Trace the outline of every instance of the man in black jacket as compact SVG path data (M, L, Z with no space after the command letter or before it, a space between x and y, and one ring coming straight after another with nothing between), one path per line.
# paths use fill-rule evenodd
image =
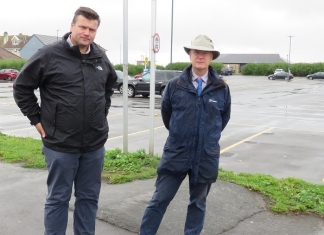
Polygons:
M43 47L29 59L22 69L14 84L14 97L17 104L23 113L37 129L41 136L43 144L43 152L48 170L48 176L47 180L48 194L46 199L44 215L45 235L62 235L66 233L69 203L71 196L73 183L75 188L74 234L95 234L95 220L98 207L98 201L101 185L101 175L103 166L105 150L104 145L108 137L108 126L107 117L111 103L112 88L117 78L115 71L105 53L93 42L100 23L100 16L93 10L86 7L80 7L74 14L69 33L65 34L62 41ZM37 98L34 92L39 87L41 104L37 103Z

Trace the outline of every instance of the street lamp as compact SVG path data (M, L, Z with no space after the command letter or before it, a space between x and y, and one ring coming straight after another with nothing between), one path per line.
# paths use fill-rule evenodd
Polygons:
M289 47L289 54L288 67L288 71L289 75L287 76L290 76L290 63L291 63L290 59L291 49L291 38L294 36L287 36L290 38Z
M57 33L57 42L58 40L58 31L60 31L58 28Z

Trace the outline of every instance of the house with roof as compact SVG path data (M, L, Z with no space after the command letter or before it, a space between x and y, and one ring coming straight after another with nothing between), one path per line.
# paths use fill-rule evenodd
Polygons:
M56 42L62 40L62 37L54 36L43 35L37 34L33 34L29 40L27 42L20 50L20 56L25 59L28 59L41 48L46 45L48 45ZM102 50L106 52L107 50L103 48L99 45L99 46Z
M240 72L243 67L247 64L256 63L287 63L287 61L281 58L279 54L222 54L215 60L212 61L218 63L223 63L225 67L232 67L235 71Z
M15 54L3 48L0 48L0 60L3 59L22 59L22 58Z
M20 56L20 52L19 54L20 48L22 48L24 46L30 37L31 36L24 35L21 33L18 35L10 35L6 32L5 31L3 36L0 36L0 48L2 48L18 56ZM8 55L10 55L9 53Z
M44 35L37 34L33 34L27 42L20 50L20 56L25 59L28 59L41 48L46 45L48 45L56 42L62 39L61 37Z

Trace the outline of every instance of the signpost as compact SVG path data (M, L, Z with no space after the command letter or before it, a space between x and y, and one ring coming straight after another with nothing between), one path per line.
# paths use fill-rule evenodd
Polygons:
M128 82L128 0L124 0L123 9L123 84L127 84ZM126 153L128 152L128 105L124 105L123 108L123 152ZM124 85L123 100L124 104L128 103L127 89L127 85L126 88Z
M150 134L149 145L149 155L153 157L154 153L154 121L155 99L155 54L159 51L160 47L160 38L158 34L156 32L156 1L158 0L152 0L151 11L151 32L153 36L151 36L151 41L150 45L152 46L151 50L150 61L150 126L149 130Z

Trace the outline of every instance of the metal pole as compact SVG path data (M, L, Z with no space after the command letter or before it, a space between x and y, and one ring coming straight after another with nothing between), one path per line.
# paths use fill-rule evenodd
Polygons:
M151 43L151 39L149 39L148 50L148 61L150 61L150 57Z
M172 54L173 38L173 12L174 0L172 0L172 7L171 22L171 46L170 61L170 70L172 70Z
M123 26L123 105L123 152L126 153L128 152L128 91L127 93L128 87L128 0L124 0L123 13L123 19L124 17Z
M151 13L151 46L150 44L151 49L150 50L151 54L150 59L150 126L149 130L150 134L149 143L149 155L153 157L154 153L154 120L155 100L155 53L153 50L153 37L156 32L156 0L152 0Z
M290 58L291 50L291 38L294 36L287 36L290 38L289 47L289 57L288 68L288 72L290 76L290 66L291 62Z
M120 65L121 63L121 43L120 45Z
M57 30L57 42L58 40L58 31L59 31L61 30Z

